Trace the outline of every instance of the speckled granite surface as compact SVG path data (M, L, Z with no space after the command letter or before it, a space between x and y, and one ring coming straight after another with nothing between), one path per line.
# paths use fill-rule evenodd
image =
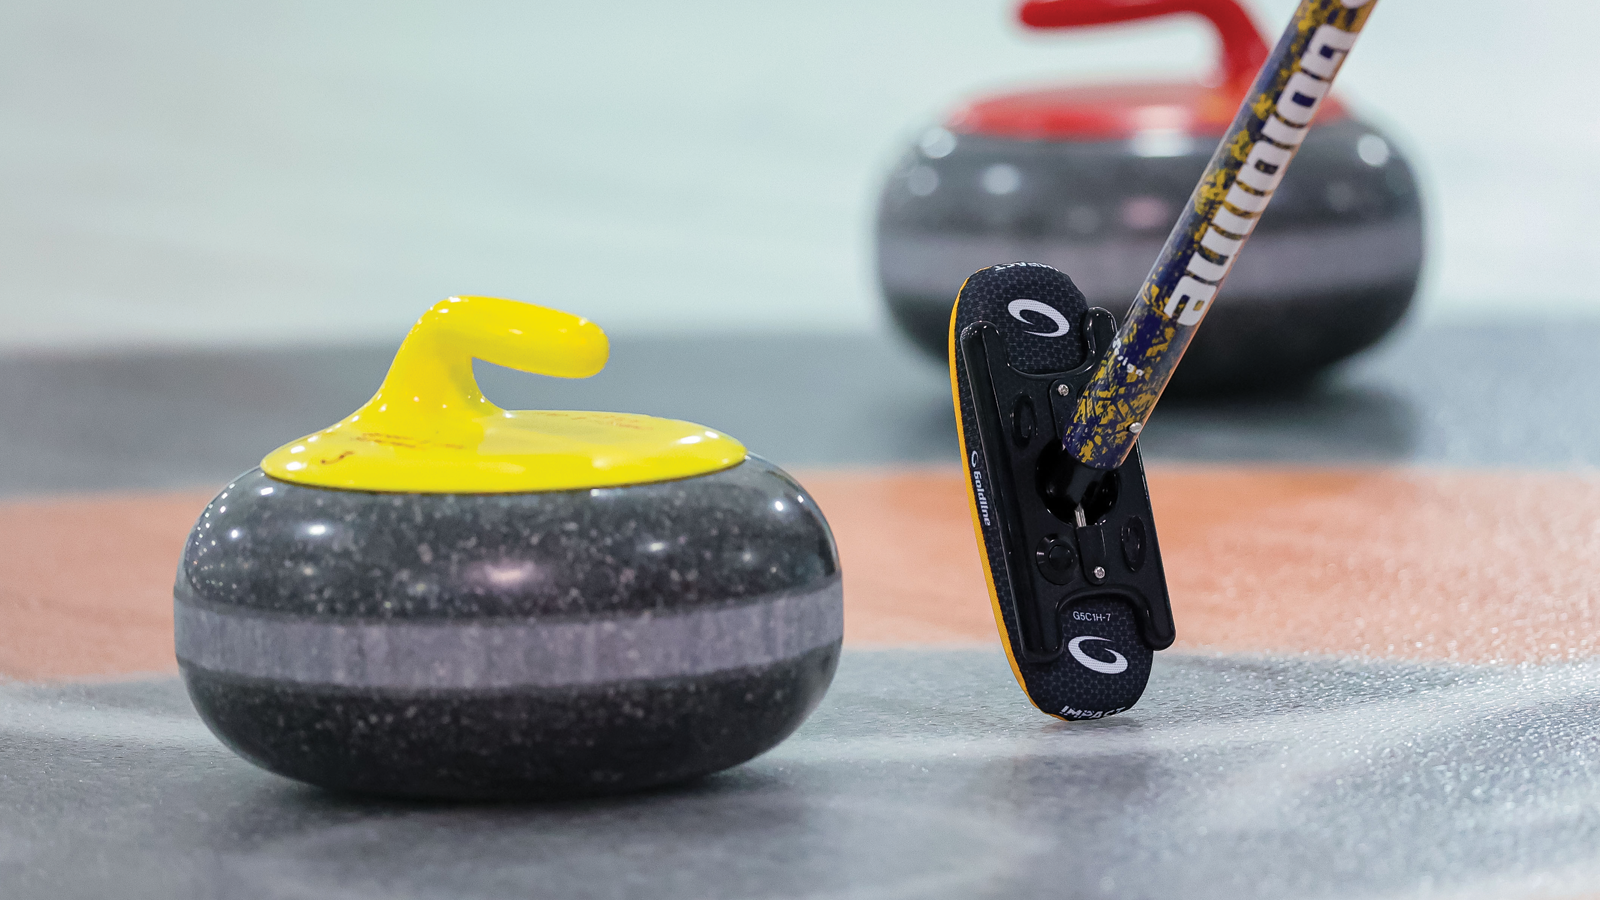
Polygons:
M590 490L502 494L394 494L322 489L276 480L255 469L231 481L203 512L188 541L176 583L176 653L192 698L207 724L235 750L268 769L326 787L404 796L492 799L605 793L675 782L742 762L786 737L814 707L831 679L844 629L837 548L814 502L788 475L757 456L732 468L669 482Z

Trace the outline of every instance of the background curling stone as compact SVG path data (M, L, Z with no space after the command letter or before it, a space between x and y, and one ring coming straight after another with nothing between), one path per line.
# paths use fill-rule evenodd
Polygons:
M397 795L472 798L560 796L622 791L688 779L741 763L775 745L802 723L832 681L842 635L841 583L835 546L821 511L794 480L723 434L690 423L624 414L500 410L476 391L471 358L547 374L581 378L604 366L607 342L597 326L564 313L495 298L461 297L435 305L410 332L377 396L345 421L281 448L225 488L202 514L185 548L175 591L177 657L194 704L211 729L236 752L267 769L324 787Z
M1123 317L1269 50L1245 10L1235 0L1045 0L1021 5L1021 20L1034 28L1083 27L1184 13L1205 15L1220 35L1220 69L1210 81L1055 85L981 97L966 104L920 137L891 172L880 195L876 239L880 290L897 325L928 353L945 359L952 302L967 275L989 265L1017 260L1041 261L1069 274L1090 302ZM1290 170L1250 239L1252 249L1227 276L1227 302L1212 309L1169 386L1169 393L1248 391L1297 384L1378 340L1397 324L1413 301L1423 261L1423 221L1413 171L1384 131L1356 117L1334 96L1326 99Z

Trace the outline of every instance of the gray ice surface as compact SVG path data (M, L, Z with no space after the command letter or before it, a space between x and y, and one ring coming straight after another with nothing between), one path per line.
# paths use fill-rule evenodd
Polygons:
M197 721L176 680L81 686L0 686L0 898L266 898L691 897L1564 897L1600 889L1600 662L1517 668L1159 654L1149 692L1135 709L1109 720L1066 725L1029 710L997 651L849 651L825 704L797 736L751 764L682 789L588 804L489 807L400 804L333 796L260 772L219 746ZM1600 466L1600 326L1527 322L1505 327L1409 328L1305 394L1162 404L1142 443L1154 460L1397 463L1568 469ZM377 388L394 348L0 357L0 497L88 490L218 487L274 446L342 418ZM688 418L725 430L786 467L956 462L945 374L889 335L617 340L609 369L590 381L560 381L479 366L484 389L501 405L617 409Z
M1521 322L1506 326L1435 326L1407 328L1303 393L1206 401L1164 400L1140 442L1148 458L1158 461L1374 462L1548 468L1596 467L1600 458L1600 323ZM220 486L279 445L338 421L370 397L383 379L394 346L122 354L0 355L0 496L86 490ZM798 335L617 339L607 369L594 378L575 381L528 375L479 363L479 379L489 397L507 408L615 409L688 419L728 432L785 468L957 462L947 372L893 335Z
M1287 658L1160 654L1146 699L1130 713L1097 722L1064 724L1029 709L996 650L847 651L834 689L796 737L748 765L678 789L596 802L491 806L386 802L324 793L259 771L222 748L196 719L176 679L98 685L0 686L0 884L7 899L335 898L647 897L651 898L1154 897L1210 898L1563 896L1600 883L1600 662L1546 667L1473 667Z

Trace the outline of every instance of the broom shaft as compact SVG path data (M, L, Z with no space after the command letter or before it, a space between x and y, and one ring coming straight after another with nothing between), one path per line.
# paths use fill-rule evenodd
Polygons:
M1073 458L1094 470L1113 470L1126 459L1205 314L1303 140L1340 67L1377 0L1304 0L1261 70L1165 244L1122 325L1112 349L1077 402L1074 417L1063 433L1063 444Z

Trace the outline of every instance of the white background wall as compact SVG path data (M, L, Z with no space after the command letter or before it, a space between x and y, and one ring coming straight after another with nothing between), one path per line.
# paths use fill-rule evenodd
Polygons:
M996 0L815 0L805 3L421 3L56 0L7 4L0 24L0 348L396 338L424 306L450 293L495 293L580 311L613 331L883 328L871 273L870 224L878 178L906 138L964 94L1043 79L1198 74L1211 65L1212 36L1197 20L1060 36L1024 34ZM1420 170L1433 219L1422 318L1600 314L1594 267L1600 215L1600 5L1591 0L1383 2L1340 80L1347 98L1395 132ZM1275 36L1294 0L1258 0L1258 17Z

